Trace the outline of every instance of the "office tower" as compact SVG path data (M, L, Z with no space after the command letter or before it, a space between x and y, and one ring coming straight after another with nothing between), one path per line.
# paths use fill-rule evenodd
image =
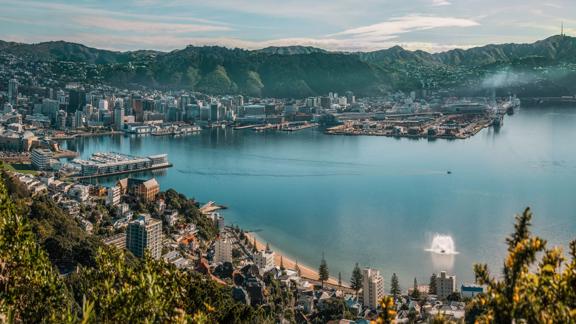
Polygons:
M219 113L220 109L220 104L218 103L212 103L210 106L210 120L211 122L215 122L219 120L220 118Z
M78 110L81 110L86 104L86 92L82 89L70 89L69 92L69 96L67 113L73 113Z
M100 99L98 103L98 109L101 110L108 110L109 103L108 102L106 99Z
M384 296L384 281L378 270L373 269L369 268L365 268L363 271L363 305L372 309L376 309L378 305L379 300Z
M122 99L116 99L114 105L114 126L115 130L119 131L123 130L124 126L124 103Z
M132 252L136 257L143 257L147 249L153 259L158 259L161 257L162 237L162 222L159 220L151 218L151 216L147 214L140 215L136 220L129 223L126 238L126 248Z
M58 111L56 119L56 128L60 130L64 130L66 129L66 125L67 115L66 111L62 110L61 110L59 111Z
M8 100L12 105L16 105L16 103L18 95L18 81L15 79L10 79L8 82Z

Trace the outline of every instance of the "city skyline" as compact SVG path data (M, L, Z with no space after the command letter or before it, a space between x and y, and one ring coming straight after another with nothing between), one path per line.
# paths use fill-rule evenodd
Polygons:
M245 1L221 1L210 3L179 1L135 0L118 3L110 1L55 2L0 0L3 9L0 15L0 26L3 31L1 40L31 43L55 40L76 42L99 48L118 50L150 49L167 51L191 45L215 45L253 49L275 46L301 45L312 46L335 51L369 51L387 48L398 45L411 50L419 49L434 52L485 45L489 43L532 42L560 32L562 22L566 34L573 34L576 23L576 4L561 0L543 3L534 0L500 3L496 1L428 0L400 1L365 1L361 7L349 0L309 3L298 0L285 2Z

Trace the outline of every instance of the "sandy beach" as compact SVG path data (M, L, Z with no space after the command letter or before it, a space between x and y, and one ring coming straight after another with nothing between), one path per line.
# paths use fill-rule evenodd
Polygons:
M284 255L275 250L275 264L279 267L281 259L282 256L284 266L286 269L295 270L296 261ZM299 262L298 266L300 269L301 277L307 279L318 280L319 276L317 270L314 270L310 267L303 264ZM256 244L258 249L262 250L266 248L266 244L262 242L259 238L252 233L245 233L249 238L250 242L253 242L256 237ZM326 282L334 285L338 285L338 280L331 275L329 280ZM343 281L342 283L345 288L348 285Z

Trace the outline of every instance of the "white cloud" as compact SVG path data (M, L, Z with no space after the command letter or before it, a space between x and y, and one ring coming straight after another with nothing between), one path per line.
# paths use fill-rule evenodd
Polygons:
M149 20L135 20L119 19L101 16L83 16L75 19L76 23L86 27L126 32L147 33L159 34L160 33L179 33L202 32L225 31L233 30L227 26L202 24L184 23L156 22Z
M346 30L332 35L335 36L347 36L367 38L381 38L388 39L396 37L400 34L416 31L450 27L467 27L478 26L479 23L470 19L450 17L427 16L417 15L407 15L409 16L397 17L381 23L355 28Z
M432 5L435 6L440 6L451 5L451 2L447 0L432 0Z

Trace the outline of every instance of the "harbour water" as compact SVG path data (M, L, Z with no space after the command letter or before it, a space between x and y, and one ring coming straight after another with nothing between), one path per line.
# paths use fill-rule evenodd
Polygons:
M203 202L213 200L230 208L224 212L228 222L252 230L275 248L305 264L316 268L324 251L332 276L341 271L344 279L348 278L355 263L380 269L385 278L387 288L393 271L398 274L403 290L411 286L414 277L426 284L431 273L445 270L457 276L457 284L473 281L472 265L476 262L487 262L495 272L499 271L506 252L503 239L513 228L513 216L530 205L534 212L534 231L548 240L550 245L567 245L570 239L576 238L576 109L564 108L523 109L504 120L504 126L499 131L489 128L466 140L419 140L355 136L328 136L316 128L294 132L255 132L251 130L213 129L182 137L162 136L121 136L79 138L68 142L66 147L80 152L82 158L99 151L113 151L143 156L166 153L175 167L155 173L163 190L173 188ZM445 255L429 251L433 238L438 234L451 236L456 253ZM99 179L107 185L115 179Z

